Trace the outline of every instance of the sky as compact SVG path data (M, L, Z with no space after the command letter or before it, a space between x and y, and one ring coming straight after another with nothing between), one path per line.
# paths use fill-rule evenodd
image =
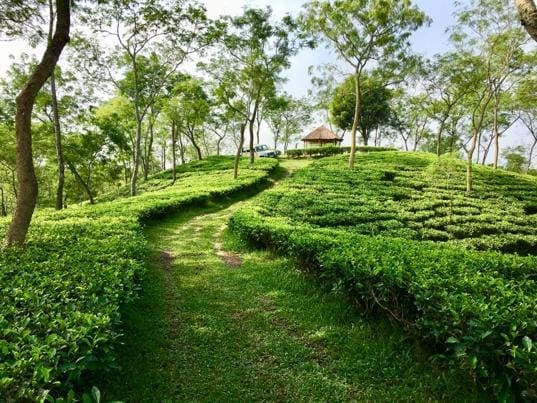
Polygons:
M455 24L455 5L453 0L414 0L415 4L431 18L431 24L416 31L411 38L412 50L417 53L430 57L449 50L449 34L445 32L447 28ZM292 59L291 68L285 73L287 81L284 85L284 90L293 95L299 97L307 96L308 90L312 88L311 81L308 71L310 66L317 66L327 63L333 63L335 58L333 53L321 47L313 50L303 50ZM270 6L273 10L274 18L278 19L288 13L295 15L299 13L306 0L205 0L200 2L205 5L210 17L215 18L222 15L240 15L244 7L263 7ZM31 52L24 41L0 41L0 77L4 75L12 62L10 55L16 56L23 52ZM265 127L262 140L269 145L271 135ZM316 122L304 129L305 134L323 121L321 117ZM462 5L467 4L471 0L461 0Z

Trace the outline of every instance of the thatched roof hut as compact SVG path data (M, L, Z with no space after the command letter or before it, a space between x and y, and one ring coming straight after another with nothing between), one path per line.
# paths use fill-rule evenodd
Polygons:
M310 147L321 147L325 145L340 145L343 139L338 136L329 129L323 125L322 125L310 133L302 139L305 148Z

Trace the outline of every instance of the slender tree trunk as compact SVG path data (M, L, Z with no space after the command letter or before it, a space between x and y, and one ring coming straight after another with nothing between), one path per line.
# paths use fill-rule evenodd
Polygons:
M256 144L260 144L260 129L262 121L262 114L260 110L257 115L256 122L257 120L256 131Z
M182 135L176 128L176 135L179 142L179 148L181 163L183 166L185 163L185 147L183 142Z
M356 133L360 123L361 117L361 89L360 76L358 71L356 71L355 78L355 98L356 96L354 115L352 127L351 132L351 145L349 161L349 168L353 170L355 162L356 144Z
M486 160L490 151L490 149L494 140L494 135L492 135L490 140L487 146L484 150L483 156L482 159L482 165L486 165Z
M58 168L58 178L56 194L56 201L55 206L56 210L61 210L63 207L63 193L65 178L65 166L63 158L62 140L61 133L61 128L58 103L56 86L55 69L54 68L50 77L51 100L53 116L53 125L55 137L55 143ZM54 26L54 22L55 16L54 12L53 1L49 0L49 21L48 44L52 41Z
M448 117L446 116L444 116L440 123L439 129L437 133L436 140L436 152L437 156L440 156L441 150L441 140L443 132L445 128L446 121Z
M515 0L515 4L518 10L522 24L526 30L535 41L537 41L537 8L533 0Z
M176 128L175 121L172 120L171 132L172 142L172 179L173 177L172 184L174 184L175 183L177 178L176 167Z
M198 160L202 160L202 154L200 146L199 146L195 140L195 134L193 129L189 134L185 134L190 141L196 152L198 159Z
M537 137L534 136L534 140L529 152L527 169L528 172L531 168L532 161L533 157L534 151L537 145Z
M145 156L144 180L147 180L151 169L151 159L153 146L154 136L154 121L150 119L149 126L149 137L146 145Z
M496 100L493 110L493 126L494 150L494 157L493 166L494 170L496 170L498 166L499 155L500 151L499 137L500 137L498 126L498 100Z
M4 191L3 187L0 187L0 194L1 202L0 215L4 217L8 215L7 214L5 203Z
M141 156L141 148L142 126L142 119L141 121L138 115L137 122L136 135L133 165L131 180L130 192L131 196L135 196L137 189L137 181L140 162Z
M140 111L138 88L139 78L138 73L136 56L131 55L131 57L134 79L134 109L136 121L136 134L134 146L134 151L133 166L131 178L130 195L135 196L136 195L138 174L141 157L141 145L142 131L143 117Z
M161 166L162 170L166 170L167 149L167 145L165 140L162 144L161 153Z
M254 136L254 124L255 120L253 119L251 119L249 123L250 146L250 164L254 164L255 159L255 155L253 142Z
M54 125L55 141L58 169L58 180L56 194L56 203L55 207L57 211L63 209L63 197L65 178L65 165L63 153L60 118L57 97L55 75L54 70L50 78L51 90L51 98L52 104Z
M64 159L69 169L70 170L77 181L82 187L87 196L89 201L91 205L95 204L93 196L88 184L85 182L78 172L75 166L68 159Z
M65 45L69 42L70 20L70 0L56 0L56 10L57 14L55 32L44 53L41 61L34 69L16 99L17 110L15 120L16 144L16 167L18 182L18 196L14 215L7 232L5 241L8 246L23 246L37 200L38 188L33 162L31 121L33 107L38 93L52 73Z
M238 179L238 169L244 143L245 131L246 127L246 123L242 123L240 127L240 138L235 158L234 165L234 179Z
M224 139L224 137L219 137L217 141L216 148L216 155L219 156L220 156L221 143Z
M471 192L473 189L473 157L477 144L478 133L474 131L471 142L471 146L468 152L467 159L467 169L466 180L467 184L466 189L467 192Z

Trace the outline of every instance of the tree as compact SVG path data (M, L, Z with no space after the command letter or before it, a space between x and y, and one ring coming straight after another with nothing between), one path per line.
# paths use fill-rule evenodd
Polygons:
M462 57L461 61L467 66L471 66L472 70L468 72L465 79L472 78L465 85L473 90L466 96L470 109L472 110L471 119L472 135L468 151L467 178L467 192L472 191L472 166L474 153L480 146L482 131L486 123L488 110L492 106L492 129L495 148L494 166L497 167L500 150L499 141L500 132L499 128L500 104L504 93L513 87L514 75L522 71L525 65L524 44L524 36L519 28L513 25L513 11L508 5L508 0L473 0L468 7L459 11L458 16L459 23L455 28L451 38ZM483 10L491 11L490 15L484 17Z
M301 131L303 127L309 124L312 120L312 109L306 100L294 98L286 93L272 97L267 101L265 115L266 113L267 123L273 133L274 145L274 149L277 149L280 142L283 142L283 151L286 152L289 144L297 134Z
M430 99L430 107L429 111L431 118L437 122L438 126L436 134L436 143L435 152L439 157L442 150L442 136L450 124L450 120L453 119L455 109L461 104L469 88L460 84L464 82L464 67L460 65L461 59L457 53L453 52L437 56L435 60L427 66L426 71L425 80L426 90Z
M405 150L410 151L409 142L413 139L411 151L416 151L421 143L429 138L431 133L429 129L430 117L427 104L429 100L426 94L411 95L402 93L394 97L395 99L392 115L391 125L403 139Z
M190 55L206 47L212 40L212 31L203 7L189 4L185 1L178 1L171 5L161 0L137 0L126 2L111 2L100 7L94 18L89 18L96 32L113 38L117 44L111 53L104 55L101 51L96 50L104 70L110 81L119 89L128 94L133 106L136 123L136 131L134 149L134 163L132 170L130 191L132 196L136 194L138 172L142 156L142 146L143 124L150 108L154 104L169 78ZM128 86L123 85L114 75L112 67L129 68ZM147 64L144 60L149 62L160 74L154 75L152 80L147 80L146 74L149 70L142 71ZM156 38L161 39L157 45Z
M214 93L218 103L226 105L227 109L234 115L234 120L241 120L240 129L241 134L234 165L234 177L238 176L238 165L244 142L244 134L248 126L249 136L250 162L254 164L254 130L259 110L267 96L273 93L277 83L283 80L281 76L282 71L289 67L289 58L296 53L301 45L298 37L294 35L297 29L296 23L288 16L284 17L280 23L271 23L272 12L271 8L261 9L249 9L245 10L242 16L227 19L226 31L220 42L220 52L206 68L215 81L215 88Z
M356 133L360 126L360 120L362 116L363 98L362 86L366 69L374 60L382 60L384 77L393 77L396 73L401 74L406 66L414 59L409 56L409 38L412 33L426 22L426 16L408 0L353 0L325 1L315 0L306 5L306 10L302 17L303 26L306 32L320 38L337 52L338 57L343 60L351 67L354 78L355 103L353 124L351 128L351 149L349 161L349 168L354 168L356 145Z
M358 130L361 135L363 144L367 146L372 131L381 126L389 124L392 115L391 112L390 101L393 95L391 90L386 87L384 83L374 76L369 74L363 74L361 86L361 116L358 120ZM335 89L330 106L330 114L332 123L341 129L351 131L355 120L354 116L356 103L355 82L356 77L352 74L338 87Z
M515 0L515 4L519 14L520 18L522 24L526 30L535 41L537 41L537 7L535 4L534 0Z
M526 152L525 148L522 146L515 147L509 147L504 150L503 156L506 161L506 169L509 171L516 172L520 173L523 172L527 163L527 160L525 156Z
M531 169L534 152L537 145L537 96L535 93L535 88L537 84L537 78L535 75L531 75L523 79L523 80L518 87L515 96L515 108L517 111L518 117L527 129L532 137L527 160L527 170Z
M17 202L14 215L6 235L6 245L11 246L23 246L37 200L38 188L33 162L32 143L32 110L38 93L52 73L65 46L69 41L71 19L70 0L56 0L56 20L54 32L47 44L41 60L28 78L25 85L17 97L17 108L15 120L15 128L17 144L16 155L17 155L16 168L18 182L17 195ZM13 25L9 24L0 28L5 33L10 34ZM25 13L38 10L36 5L34 10L22 12L22 19L31 18ZM15 13L15 20L19 10L7 8ZM10 1L6 7L19 3Z
M202 134L202 129L211 110L209 98L203 89L203 84L200 80L191 77L178 83L173 90L176 96L169 101L169 107L170 111L173 115L173 121L175 122L177 130L187 137L190 142L195 149L198 160L202 160L202 154L201 149L198 143L199 139Z

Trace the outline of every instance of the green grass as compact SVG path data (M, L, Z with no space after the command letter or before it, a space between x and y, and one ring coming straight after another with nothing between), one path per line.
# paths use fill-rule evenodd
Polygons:
M366 319L340 293L332 292L295 267L293 261L264 252L246 249L236 237L223 230L231 214L245 207L237 198L168 218L146 228L152 250L148 271L143 281L141 298L123 307L126 337L119 351L121 370L104 375L98 384L105 400L148 401L466 401L477 401L483 398L463 375L434 366L417 342L385 319ZM222 242L224 251L233 251L231 257L242 261L241 267L231 267L215 254L215 242ZM174 255L173 263L162 256Z

